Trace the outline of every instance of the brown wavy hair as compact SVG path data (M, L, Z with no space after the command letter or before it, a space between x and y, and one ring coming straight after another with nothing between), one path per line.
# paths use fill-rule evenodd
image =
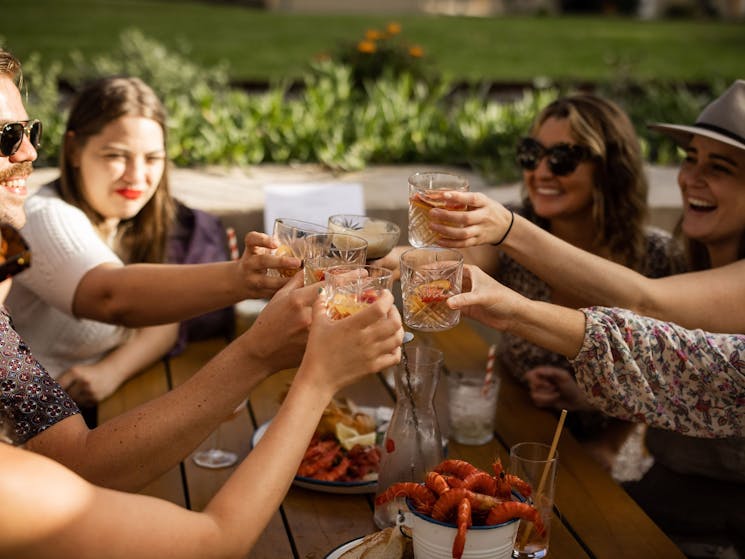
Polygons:
M606 246L610 249L613 260L635 269L640 269L645 255L644 226L647 216L647 200L648 184L644 170L640 144L634 128L627 114L615 103L592 94L583 93L569 96L555 100L541 111L533 125L531 133L535 134L540 126L549 118L568 119L573 141L590 149L593 155L594 169L593 219L597 233L595 246ZM527 217L544 228L548 228L548 221L537 216L526 193L522 198Z
M98 226L104 219L102 215L95 211L84 197L79 171L72 163L73 146L84 146L89 138L99 133L109 123L123 116L133 116L147 118L155 121L162 127L165 144L166 136L166 110L153 90L138 78L115 76L100 79L86 86L74 100L69 114L60 157L60 180L55 183L58 193L63 200L81 209L94 225ZM137 214L131 218L120 222L117 233L117 253L127 263L149 262L163 262L166 257L166 246L168 235L175 213L174 202L170 193L167 162L161 180L153 196Z

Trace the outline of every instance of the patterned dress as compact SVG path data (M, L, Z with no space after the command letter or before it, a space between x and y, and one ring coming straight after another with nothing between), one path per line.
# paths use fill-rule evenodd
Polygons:
M4 308L0 308L0 405L10 419L12 427L11 435L15 444L22 444L58 422L79 412L78 407L61 386L49 376L45 369L33 356L29 348L20 337L13 327L10 316Z
M527 371L539 366L550 366L572 371L572 366L564 356L549 351L517 336L504 332L499 334L499 359L504 368L521 381ZM684 258L678 244L674 241L669 233L657 228L648 228L645 232L646 249L644 262L639 272L650 278L663 277L684 271ZM528 298L538 301L551 302L551 288L547 283L507 255L500 252L496 279L501 283ZM608 418L598 412L573 412L567 419L567 426L575 436L581 440L596 438L608 427Z

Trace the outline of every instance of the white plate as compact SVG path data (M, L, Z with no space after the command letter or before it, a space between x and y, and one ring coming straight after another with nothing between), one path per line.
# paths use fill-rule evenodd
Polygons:
M323 492L341 494L360 494L375 493L377 486L377 480L366 481L346 482L327 481L317 480L313 478L299 476L295 476L293 484L303 488ZM378 432L385 432L392 413L392 408L386 407L376 407L378 408L360 406L358 410L369 415L375 419ZM252 447L256 446L271 422L270 420L260 426L254 433L251 441Z
M342 554L358 545L365 537L360 537L342 544L328 553L323 559L338 559Z

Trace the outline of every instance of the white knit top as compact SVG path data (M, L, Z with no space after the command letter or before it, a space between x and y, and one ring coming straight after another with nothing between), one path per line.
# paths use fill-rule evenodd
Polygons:
M26 201L27 224L20 231L31 247L31 267L14 278L13 285L6 303L16 329L51 376L56 378L74 364L81 364L98 361L103 355L123 342L131 331L127 328L90 320L77 318L72 315L72 304L78 284L86 272L105 262L122 263L118 257L97 234L92 224L81 210L61 200L51 188L44 187Z

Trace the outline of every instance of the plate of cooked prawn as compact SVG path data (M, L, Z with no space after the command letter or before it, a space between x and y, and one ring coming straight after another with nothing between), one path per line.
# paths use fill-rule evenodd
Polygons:
M326 408L301 462L293 484L299 487L323 492L347 494L375 493L381 453L380 443L383 438L392 414L391 407L374 407L356 406L352 401L334 399ZM255 432L252 438L252 446L256 446L270 424L270 421L261 425Z

